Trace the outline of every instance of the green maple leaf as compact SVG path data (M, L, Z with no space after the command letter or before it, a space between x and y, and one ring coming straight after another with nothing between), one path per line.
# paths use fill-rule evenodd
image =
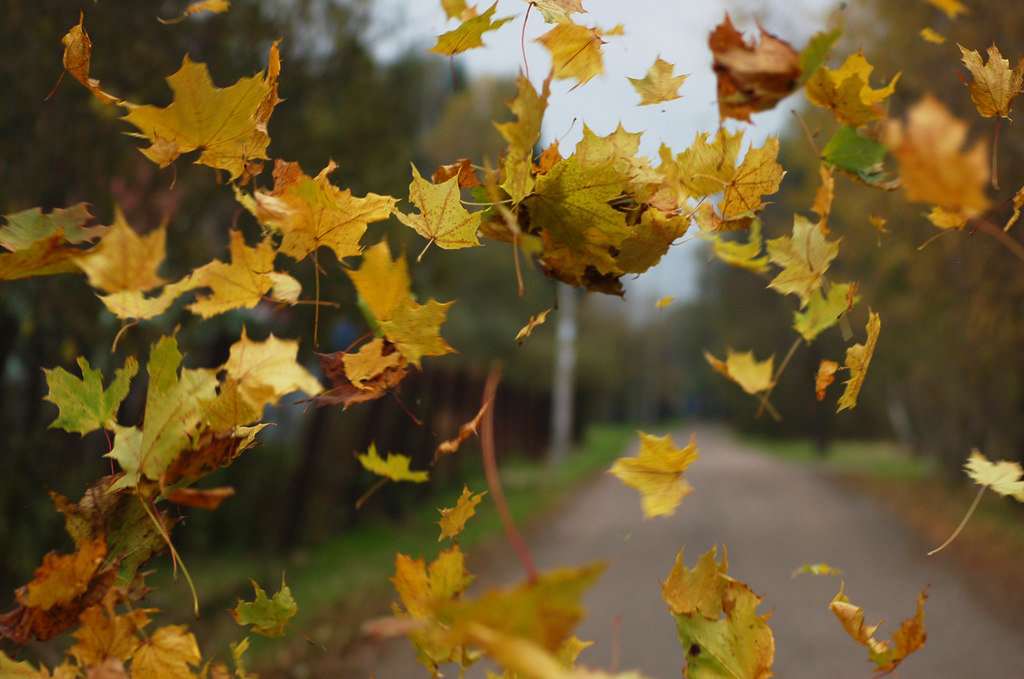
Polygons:
M115 421L117 409L128 393L131 379L138 373L138 361L133 357L128 357L123 368L117 370L115 378L107 389L103 389L103 378L100 370L92 369L86 358L80 356L77 361L82 373L82 380L60 367L44 371L50 391L45 399L57 405L60 410L58 417L49 426L63 429L68 432L84 434L100 428L111 428Z
M192 442L195 436L204 426L204 415L207 408L216 398L217 377L214 371L205 369L183 369L179 372L182 357L174 337L162 337L153 348L147 367L149 382L143 428L114 425L116 436L113 448L107 456L116 459L126 473L114 488L134 487L143 476L155 481Z
M297 612L298 608L290 590L282 577L282 585L280 590L271 598L267 596L265 591L252 579L255 595L255 600L251 602L245 602L239 599L237 606L231 610L232 615L239 625L250 625L253 632L268 637L280 637L285 635L284 628L288 622Z
M467 19L458 27L439 36L437 44L428 51L450 56L474 48L480 47L484 45L482 38L483 33L495 30L515 18L511 16L492 21L492 18L497 6L497 1L491 7L482 14Z
M882 186L886 176L883 167L883 162L888 149L884 144L876 140L859 135L854 127L844 126L831 138L822 151L822 159L828 164L838 168L854 178L870 185Z
M102 234L106 228L95 226L89 227L83 226L93 219L86 203L80 203L65 209L55 209L46 214L39 208L32 208L5 216L6 224L0 228L0 245L11 251L17 251L28 247L35 242L61 230L66 241L70 243L79 243L92 240Z

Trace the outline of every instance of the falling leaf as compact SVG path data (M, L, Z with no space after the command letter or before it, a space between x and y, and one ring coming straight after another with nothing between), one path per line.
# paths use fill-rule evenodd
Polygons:
M80 12L80 19L79 24L71 28L61 40L64 46L63 63L67 72L84 85L104 104L114 104L121 103L121 100L105 92L101 89L99 80L90 77L90 68L92 44L84 25L84 12Z
M455 538L461 533L467 520L475 514L475 507L479 504L486 492L472 494L465 485L462 493L454 508L444 509L439 509L441 516L439 523L441 531L439 542L446 538Z
M683 476L684 471L699 457L695 436L691 436L690 443L683 449L676 448L669 435L658 437L639 432L641 436L641 445L637 458L618 458L608 472L619 478L624 484L639 490L642 496L642 506L645 519L661 515L671 515L684 497L693 489Z
M552 309L549 308L541 312L534 316L531 316L526 326L521 328L514 339L519 345L522 345L526 338L530 336L535 328L545 322L548 314Z
M721 564L715 563L716 548L712 549L700 557L694 569L684 568L681 551L668 578L662 586L664 598L675 618L679 640L686 655L686 663L682 675L688 679L701 679L715 677L729 677L739 679L763 679L774 675L770 669L774 659L774 637L766 622L770 614L758 615L756 610L763 598L754 594L747 585L727 575L728 566L724 552Z
M968 14L968 8L959 0L923 0L946 13L949 19L955 19L958 14Z
M71 603L87 592L100 570L107 552L105 541L100 540L93 543L85 542L80 545L77 552L71 555L58 555L52 552L44 557L43 564L35 570L33 582L28 583L24 603L28 606L47 610L59 605Z
M441 184L453 177L458 177L458 184L460 188L470 188L481 185L471 162L468 158L462 158L454 163L439 166L432 176L431 181L435 184Z
M369 223L385 220L392 214L396 200L391 197L370 193L363 197L356 197L347 189L342 190L330 183L328 177L337 167L333 160L314 178L305 175L298 164L277 160L274 167L274 188L272 192L257 190L252 197L252 202L239 198L260 222L283 235L279 252L299 261L322 246L330 247L339 260L363 252L360 243Z
M166 227L161 227L143 236L138 235L128 224L118 208L113 223L94 248L84 255L76 259L76 263L86 274L91 286L107 293L126 291L149 291L166 283L157 272L165 257Z
M83 666L101 666L106 660L114 660L119 664L125 659L131 658L142 643L136 633L143 629L150 621L146 611L138 609L122 614L116 614L112 606L95 605L82 612L80 620L82 625L73 633L78 642L69 649L69 653Z
M828 233L827 223L830 215L835 193L835 187L833 173L832 169L822 164L819 168L819 174L822 180L822 184L816 192L814 202L812 206L812 211L819 215L819 226Z
M776 161L779 149L778 137L768 137L762 146L750 149L724 189L724 196L719 206L723 219L729 219L747 214L761 211L764 207L761 198L778 190L785 173Z
M844 367L850 370L850 376L845 383L845 390L839 400L837 412L855 407L858 395L866 375L867 370L875 349L880 329L880 319L878 314L869 311L869 319L867 325L867 338L865 344L855 344L847 349Z
M423 305L410 301L395 308L389 319L380 321L381 329L387 339L394 343L400 353L412 364L421 369L421 357L438 356L456 352L440 335L440 326L445 322L448 309L454 302L441 303L432 299Z
M1002 460L997 462L990 462L976 447L972 451L964 468L974 482L1001 495L1010 496L1019 501L1024 503L1024 470L1020 463Z
M441 5L449 19L460 19L468 18L475 10L469 8L465 0L441 0Z
M428 480L428 471L410 471L411 459L406 455L388 453L386 460L380 457L376 450L375 445L371 444L367 453L355 455L365 469L378 475L394 481L402 481L423 482Z
M538 8L546 23L557 23L569 20L572 14L577 13L585 13L580 0L523 0Z
M805 309L794 312L794 320L793 327L806 341L811 342L822 332L838 323L839 319L852 308L853 304L859 299L855 294L857 285L848 283L833 283L829 287L827 296L823 295L820 288L813 291Z
M692 145L676 157L681 185L692 198L698 199L722 192L731 181L736 172L736 164L742 144L743 130L732 132L724 128L720 128L712 142L708 142L709 132L698 132Z
M768 390L774 385L773 372L773 356L763 361L756 361L752 351L740 353L734 352L731 348L727 350L727 356L724 362L705 352L704 357L715 370L737 384L747 393L752 395Z
M900 74L896 74L886 87L879 89L872 89L869 84L869 78L874 67L866 61L861 50L849 56L838 70L833 71L823 66L805 83L805 90L808 100L814 105L831 110L840 124L856 128L883 117L881 103L892 94Z
M677 299L672 296L666 296L656 302L655 306L658 308L667 308L673 300Z
M575 79L578 87L603 72L602 47L606 42L601 38L606 35L621 35L622 27L618 26L607 32L597 28L585 27L575 23L562 21L536 40L548 49L551 54L553 76L557 79Z
M1022 207L1024 207L1024 187L1023 187L1017 191L1012 200L1013 211L1011 216L1007 221L1004 227L1004 231L1008 231L1018 220L1020 216Z
M173 625L159 628L152 632L138 648L133 655L131 665L131 679L193 679L196 675L190 666L198 666L202 660L195 637L184 625Z
M826 395L827 388L833 383L836 373L840 366L837 362L826 359L822 359L820 363L815 378L815 390L817 401L823 401Z
M249 339L244 326L241 338L230 347L228 360L221 367L230 379L239 384L239 394L254 409L261 412L264 406L276 404L280 397L299 390L314 397L322 391L322 385L307 369L297 362L298 342L293 340L282 340L271 334L264 342L256 342Z
M157 18L162 24L172 24L181 22L189 17L203 12L220 13L224 13L230 9L230 2L227 0L201 0L203 1L193 3L188 6L181 15L172 19L167 19Z
M1024 57L1019 57L1016 66L1010 71L1008 60L1003 58L995 43L988 48L987 63L983 65L981 57L977 51L969 50L958 44L962 57L962 61L973 77L973 82L968 83L962 74L957 74L970 90L973 101L980 115L984 117L1010 117L1010 110L1015 99L1021 93L1024 82Z
M77 361L82 373L81 380L59 367L44 371L50 392L43 398L59 406L59 416L48 426L61 428L68 432L84 434L100 428L111 428L115 421L118 408L128 393L131 380L138 372L139 365L135 357L128 357L124 366L116 371L114 379L107 389L103 388L102 371L92 369L86 358L80 356Z
M835 614L848 634L859 643L868 647L870 660L876 664L875 671L889 673L904 661L908 655L923 647L927 636L924 631L923 604L927 597L927 586L917 597L917 611L914 617L904 620L899 630L892 633L893 642L880 641L873 636L881 622L873 626L864 624L864 614L863 609L850 603L841 586L840 591L829 605L829 609Z
M761 234L761 220L755 220L750 228L747 241L728 240L715 233L702 232L700 236L711 243L713 253L717 258L730 266L746 269L758 273L767 269L769 260L767 255L763 254L763 240Z
M140 151L161 167L166 167L181 154L200 149L201 155L196 162L227 171L233 180L242 174L248 161L267 158L266 149L269 144L266 126L270 113L277 102L276 72L279 62L276 42L270 54L271 67L266 78L262 72L250 78L243 78L228 88L215 87L205 64L194 62L186 55L180 70L166 79L175 96L173 102L165 108L121 102L128 112L123 118L139 130L138 136L151 141L151 146Z
M795 577L802 574L821 575L837 575L843 573L839 569L832 567L825 563L816 563L812 564L805 564L792 572L791 577Z
M356 352L342 352L341 357L345 375L350 382L359 389L370 389L373 382L389 371L400 369L405 362L403 356L381 338L375 338L365 344Z
M435 450L434 457L430 465L435 465L442 455L450 454L456 452L461 444L472 435L477 434L485 414L492 404L494 400L486 400L473 418L461 426L458 434L455 438L441 443Z
M251 580L255 594L255 599L251 602L243 602L240 598L235 608L231 610L232 616L239 625L250 625L252 631L266 637L282 637L285 633L285 627L298 610L298 606L289 588L282 577L282 584L280 590L271 597L267 596L265 591L253 580Z
M980 141L967 152L961 151L967 136L968 124L954 117L943 104L929 95L910 108L906 125L898 121L887 121L884 129L883 140L900 163L901 185L909 201L930 203L945 209L945 212L960 216L962 222L990 205L984 188L990 177L988 155L984 143Z
M797 214L794 219L793 235L767 240L767 250L770 260L783 269L768 285L782 294L797 294L801 301L801 308L807 306L813 292L821 286L823 276L838 253L840 241L829 241L820 226Z
M664 60L658 56L644 78L629 78L634 88L641 97L640 105L652 105L677 99L681 97L677 90L689 76L689 74L673 75L674 65Z
M947 38L933 30L929 27L921 28L920 35L926 42L934 44L943 44Z
M445 249L455 249L481 245L476 235L482 218L479 212L470 213L462 206L458 178L453 177L438 185L423 179L414 165L413 170L413 180L409 188L411 202L421 211L417 214L395 213L399 220L433 243Z
M224 500L235 495L235 490L231 487L221 487L207 489L179 488L169 492L164 495L168 501L175 504L193 507L212 511L218 508Z
M505 17L491 21L497 6L497 0L491 7L481 14L466 18L460 26L439 36L437 44L428 51L450 56L474 48L483 47L482 35L487 32L496 30L515 17Z
M389 246L386 241L382 240L366 250L359 269L348 274L361 298L366 304L370 312L377 321L389 320L394 310L409 299L409 288L411 281L408 270L408 264L403 256L392 259Z
M888 149L884 144L872 138L860 135L854 127L843 126L835 133L822 150L822 158L825 163L838 168L853 178L864 183L884 189L895 188L893 185L886 183L887 176L883 168L883 162Z
M760 43L748 43L740 32L735 29L727 13L725 20L709 36L709 46L714 59L713 66L717 77L718 103L721 120L730 117L750 123L750 114L772 108L796 88L801 75L800 56L789 44L768 33L759 25Z

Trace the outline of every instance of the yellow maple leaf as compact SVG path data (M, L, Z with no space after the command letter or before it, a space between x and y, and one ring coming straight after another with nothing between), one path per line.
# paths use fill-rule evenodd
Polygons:
M682 474L697 459L699 455L694 435L687 446L681 449L674 445L669 435L658 437L638 431L641 437L640 451L636 457L617 459L608 473L615 475L625 484L638 490L642 496L642 507L645 519L655 516L673 514L675 509L685 496L693 490Z
M461 190L456 176L440 184L434 184L422 178L414 164L413 166L413 180L410 185L410 201L421 211L417 214L406 214L399 211L396 215L400 221L416 231L430 241L445 249L456 249L481 245L476 233L480 226L481 216L479 212L470 213L461 205Z
M763 254L763 241L761 233L762 226L760 220L754 220L750 228L747 242L728 240L717 234L702 231L699 236L712 244L712 251L717 258L730 266L746 269L758 273L767 269L769 260L767 255Z
M97 245L88 252L74 261L87 275L90 285L104 292L110 293L124 291L147 291L164 284L165 280L156 273L165 257L166 229L164 225L141 237L129 226L120 209L115 209L114 221Z
M385 220L392 214L396 200L392 197L370 193L361 198L354 196L349 189L342 190L330 183L328 175L337 168L333 160L314 178L305 175L298 164L277 160L274 169L274 188L272 192L257 190L249 201L239 192L240 200L261 223L283 234L280 252L299 261L322 246L330 247L338 259L357 255L362 252L360 241L369 223Z
M959 0L924 0L942 11L951 19L955 19L958 14L968 14L968 8Z
M388 340L395 344L401 354L417 368L421 368L420 359L425 356L438 356L455 352L440 335L440 327L446 319L447 310L454 302L440 303L432 299L424 306L410 300L406 303L398 305L392 312L390 319L380 321L381 329Z
M666 295L655 303L656 308L667 308L676 298L673 296L668 296Z
M136 650L132 657L131 668L131 678L136 679L195 679L196 674L190 667L200 665L201 657L195 637L184 625L173 625L159 628L152 632Z
M844 367L850 370L850 377L845 383L845 389L839 400L837 412L855 407L858 395L866 375L867 370L874 352L880 330L880 316L876 313L869 311L869 319L867 325L867 338L865 344L855 344L847 349Z
M791 573L791 577L795 577L802 574L809 574L818 576L823 575L837 575L842 573L842 571L825 563L807 563L796 569Z
M227 0L204 0L188 5L181 15L171 19L167 19L157 18L162 24L172 24L181 22L190 17L204 12L219 13L224 13L230 9L230 2Z
M821 332L835 325L844 314L849 311L859 298L855 295L858 285L849 283L834 283L829 286L827 296L822 293L820 288L813 291L805 309L794 312L794 320L793 327L803 338L809 342L813 341Z
M806 96L811 103L817 106L831 110L839 123L856 127L884 117L880 104L893 93L900 74L896 74L887 86L879 89L872 89L869 84L869 77L874 68L864 57L861 49L855 54L849 55L840 68L834 71L824 66L818 69L805 85Z
M539 9L547 23L556 23L569 20L572 14L577 13L586 13L580 0L523 0Z
M921 28L920 35L926 42L934 44L941 44L945 42L946 38L944 35L938 33L929 27Z
M240 394L255 410L261 410L266 405L275 405L280 397L295 391L302 391L310 395L316 395L322 391L322 385L309 371L296 361L298 341L277 339L272 333L264 342L256 342L249 339L244 327L241 338L230 347L228 360L220 367L227 372L227 377L238 382Z
M385 321L390 319L394 310L403 302L409 299L409 288L411 281L405 256L392 259L389 247L386 241L382 240L366 250L359 269L347 272L361 298L366 304L370 312L377 321Z
M469 491L465 485L455 507L438 510L442 516L439 522L441 533L438 539L439 543L445 538L455 538L461 533L467 520L475 514L475 507L479 504L486 492L474 494Z
M780 165L776 161L779 149L778 137L768 137L763 146L750 149L724 189L724 196L718 207L722 218L728 220L751 212L756 213L763 209L762 196L774 193L778 190L785 173Z
M1001 495L1013 497L1020 502L1024 502L1024 470L1020 463L1002 460L997 462L990 462L976 447L972 451L964 468L972 480L976 483L992 490Z
M916 615L903 621L900 629L892 634L893 642L877 640L874 635L881 623L874 625L865 625L863 609L850 603L841 586L840 591L829 605L829 609L834 613L850 637L868 648L870 660L876 664L875 671L885 673L891 672L909 655L922 647L925 643L923 603L927 598L927 587L918 595Z
M537 38L551 53L553 76L557 79L575 79L580 86L603 72L602 47L605 43L601 36L610 35L620 35L623 27L617 26L609 31L587 27L571 22L559 22L551 30Z
M357 459L364 468L373 473L394 481L403 481L422 482L427 481L429 477L427 471L414 471L410 470L411 458L405 455L388 453L386 459L379 455L374 444L370 444L367 453L356 454Z
M662 59L658 56L644 78L629 78L634 88L641 97L640 105L652 105L677 99L681 97L677 90L689 76L688 74L674 75L674 65Z
M400 353L395 351L385 352L385 341L378 337L362 345L357 353L343 353L342 358L346 378L356 387L360 389L366 388L365 383L378 378L390 370L400 369L405 363L405 359Z
M929 94L911 108L905 125L898 121L887 121L884 129L883 140L900 164L900 178L907 200L934 204L959 217L961 222L986 208L989 204L984 188L990 177L988 158L984 143L980 141L965 153L961 150L966 140L968 127L966 123L954 117L944 105Z
M968 83L962 74L957 74L968 87L979 114L985 117L999 116L1009 118L1010 110L1015 99L1021 92L1024 81L1024 57L1019 57L1016 66L1011 70L1007 59L1003 58L998 47L994 44L989 47L987 53L987 63L983 65L981 56L974 50L969 50L958 44L962 57L962 61L973 76L973 82Z
M732 179L736 172L736 163L742 143L743 130L733 132L721 127L712 142L707 141L711 133L705 132L698 132L692 145L676 156L675 163L678 168L678 179L681 185L692 198L699 199L722 192ZM663 157L663 161L668 162L668 158Z
M84 541L79 544L76 553L69 555L59 555L52 553L46 555L41 566L36 569L33 580L26 587L27 592L23 602L29 606L46 610L71 602L85 593L103 564L108 549L102 537L94 542Z
M250 78L243 78L227 88L215 87L205 64L194 62L186 55L180 69L166 79L175 99L166 107L120 102L129 112L122 118L139 129L136 135L151 141L151 146L140 151L161 167L165 167L182 154L200 149L201 155L196 162L227 171L233 180L241 175L247 162L266 158L266 149L269 144L266 126L271 111L278 101L276 79L279 61L276 42L270 52L270 67L266 76L262 72Z
M235 308L254 308L274 286L299 286L298 282L285 274L274 272L273 263L276 253L271 239L265 238L254 249L247 246L241 231L231 230L230 235L231 264L227 264L216 260L194 270L190 277L192 286L211 289L210 295L199 295L194 303L188 306L189 310L206 318ZM297 291L293 291L295 295L292 299L297 298Z
M517 343L521 345L525 339L531 335L533 330L538 326L542 324L546 321L547 315L553 310L549 308L541 312L534 316L531 316L526 326L521 328L514 339Z
M829 241L820 226L797 214L794 219L793 235L770 239L767 243L767 250L770 260L783 269L768 285L782 294L797 294L801 301L801 308L805 307L810 300L812 292L822 286L822 278L832 262L838 254L839 241Z
M704 355L709 364L718 372L737 384L747 393L753 395L770 389L774 385L773 374L773 356L760 362L755 359L752 350L741 353L735 352L728 347L726 361L722 361L705 351Z
M121 615L115 614L113 607L98 604L86 609L80 616L81 627L73 633L78 642L67 651L83 666L95 666L110 658L127 661L142 643L135 633L142 629L150 621L145 610L137 609Z
M515 18L510 16L495 20L491 20L497 6L497 0L493 5L481 14L471 11L464 14L460 12L459 18L464 20L458 27L439 36L436 44L428 51L451 56L484 45L482 38L483 33L495 30ZM447 10L450 17L452 10Z

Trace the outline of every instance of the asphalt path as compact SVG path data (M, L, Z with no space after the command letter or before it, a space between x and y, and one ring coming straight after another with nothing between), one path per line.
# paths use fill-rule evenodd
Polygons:
M816 472L756 453L719 429L702 425L695 430L700 456L687 475L694 488L672 517L643 520L637 492L608 475L573 493L562 508L527 531L526 540L540 569L606 560L610 568L583 599L589 614L577 631L579 638L596 642L580 656L579 664L609 670L617 654L618 670L636 669L652 679L679 678L685 659L659 588L682 547L687 567L712 546L728 549L729 574L765 596L758 613L774 611L769 621L776 641L775 676L796 679L865 679L874 675L865 648L848 637L827 607L843 582L851 602L864 608L867 623L886 621L875 635L884 640L915 612L917 593L930 584L925 608L926 644L891 675L900 679L1024 678L1024 630L1008 628L974 596L943 554L927 557L928 546L869 499L849 493ZM357 646L338 668L345 676L402 679L430 676L423 667L415 665L409 642L403 640ZM487 550L475 588L513 583L524 575L510 549L500 543ZM842 576L791 575L804 564L823 562L842 570ZM676 445L685 445L692 431L673 433ZM482 669L472 668L466 677L484 677ZM458 676L455 666L444 674Z

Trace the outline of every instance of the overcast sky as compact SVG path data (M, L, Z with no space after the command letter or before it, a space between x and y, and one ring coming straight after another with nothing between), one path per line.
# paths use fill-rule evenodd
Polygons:
M728 11L739 30L756 34L755 15L767 30L801 50L809 37L822 28L833 0L582 0L587 14L573 16L577 23L608 30L621 23L625 35L606 37L604 74L571 91L571 81L554 82L544 125L544 144L558 138L564 153L569 153L582 134L582 122L599 135L612 133L620 121L628 132L644 131L640 153L656 158L662 142L678 153L691 144L697 131L717 129L718 123L714 78L707 37ZM454 27L456 22L447 22L438 0L375 0L376 26L374 43L381 57L390 57L418 43L428 50L438 35ZM473 75L491 73L517 75L523 67L521 40L526 4L525 0L499 0L495 17L517 16L498 30L484 35L485 48L471 50L454 58ZM657 299L665 295L684 297L691 295L695 281L695 251L704 251L699 245L676 245L661 264L627 287L629 296ZM676 65L675 73L691 74L680 90L684 98L652 106L637 106L639 98L627 77L642 78L658 56ZM547 51L533 40L550 28L535 9L526 21L526 52L531 80L539 86L551 66ZM758 140L777 131L793 107L784 101L776 111L756 114L748 138ZM479 0L480 12L494 0Z

